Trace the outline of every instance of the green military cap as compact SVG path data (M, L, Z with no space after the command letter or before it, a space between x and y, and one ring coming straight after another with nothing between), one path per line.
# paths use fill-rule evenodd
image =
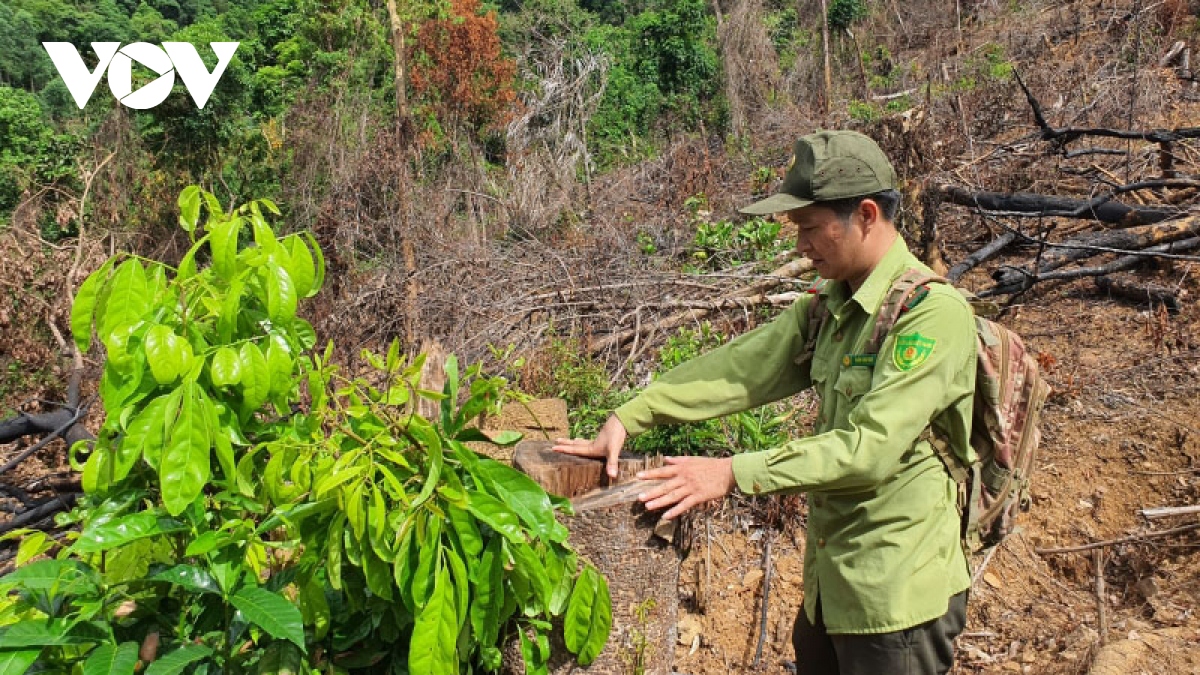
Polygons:
M895 188L897 181L893 167L879 146L869 137L855 131L821 131L801 137L794 145L793 155L780 190L775 194L741 209L742 214L761 215L782 212L807 206L813 203L873 194Z

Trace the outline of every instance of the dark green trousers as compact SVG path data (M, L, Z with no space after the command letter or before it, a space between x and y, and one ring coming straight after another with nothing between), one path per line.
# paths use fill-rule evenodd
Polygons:
M942 617L908 629L889 633L864 635L850 634L830 634L826 632L818 602L815 625L809 621L802 606L795 622L792 639L796 654L797 675L945 675L953 665L954 639L963 629L966 619L967 591L950 598L948 611Z

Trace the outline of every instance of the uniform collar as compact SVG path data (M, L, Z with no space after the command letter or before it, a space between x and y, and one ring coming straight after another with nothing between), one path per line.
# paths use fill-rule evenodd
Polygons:
M872 315L878 311L894 279L915 263L902 237L897 234L895 240L861 286L849 299L861 307L868 315ZM820 293L826 297L827 305L834 316L840 322L848 305L847 296L849 288L845 281L828 282Z

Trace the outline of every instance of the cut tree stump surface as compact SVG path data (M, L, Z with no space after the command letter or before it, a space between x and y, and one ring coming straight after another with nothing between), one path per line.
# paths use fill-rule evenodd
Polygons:
M561 399L538 399L524 403L512 401L505 404L499 414L484 419L481 429L485 434L492 435L502 431L513 431L521 433L525 439L549 441L569 436L568 410L565 401ZM505 463L513 463L514 447L500 447L492 444L480 442L474 442L467 444L470 448L479 453Z
M660 513L646 511L636 497L650 483L634 479L635 472L663 464L661 458L622 454L618 479L610 486L601 461L553 453L551 441L528 441L517 444L513 464L552 493L572 499L577 515L562 519L571 532L569 542L583 560L591 562L608 581L612 602L613 625L609 641L595 662L586 668L579 668L564 648L558 630L552 638L551 673L578 672L619 675L634 672L658 675L671 674L679 603L678 588L681 554L679 548L656 534ZM505 673L519 674L525 672L518 659L506 659Z

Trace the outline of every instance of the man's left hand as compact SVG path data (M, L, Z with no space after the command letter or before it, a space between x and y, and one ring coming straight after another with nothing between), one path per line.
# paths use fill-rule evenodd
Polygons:
M650 480L663 480L661 484L638 496L648 509L655 510L672 506L662 517L666 520L670 520L684 513L697 504L721 498L730 493L736 485L733 473L731 458L666 457L666 466L639 472L636 478Z

